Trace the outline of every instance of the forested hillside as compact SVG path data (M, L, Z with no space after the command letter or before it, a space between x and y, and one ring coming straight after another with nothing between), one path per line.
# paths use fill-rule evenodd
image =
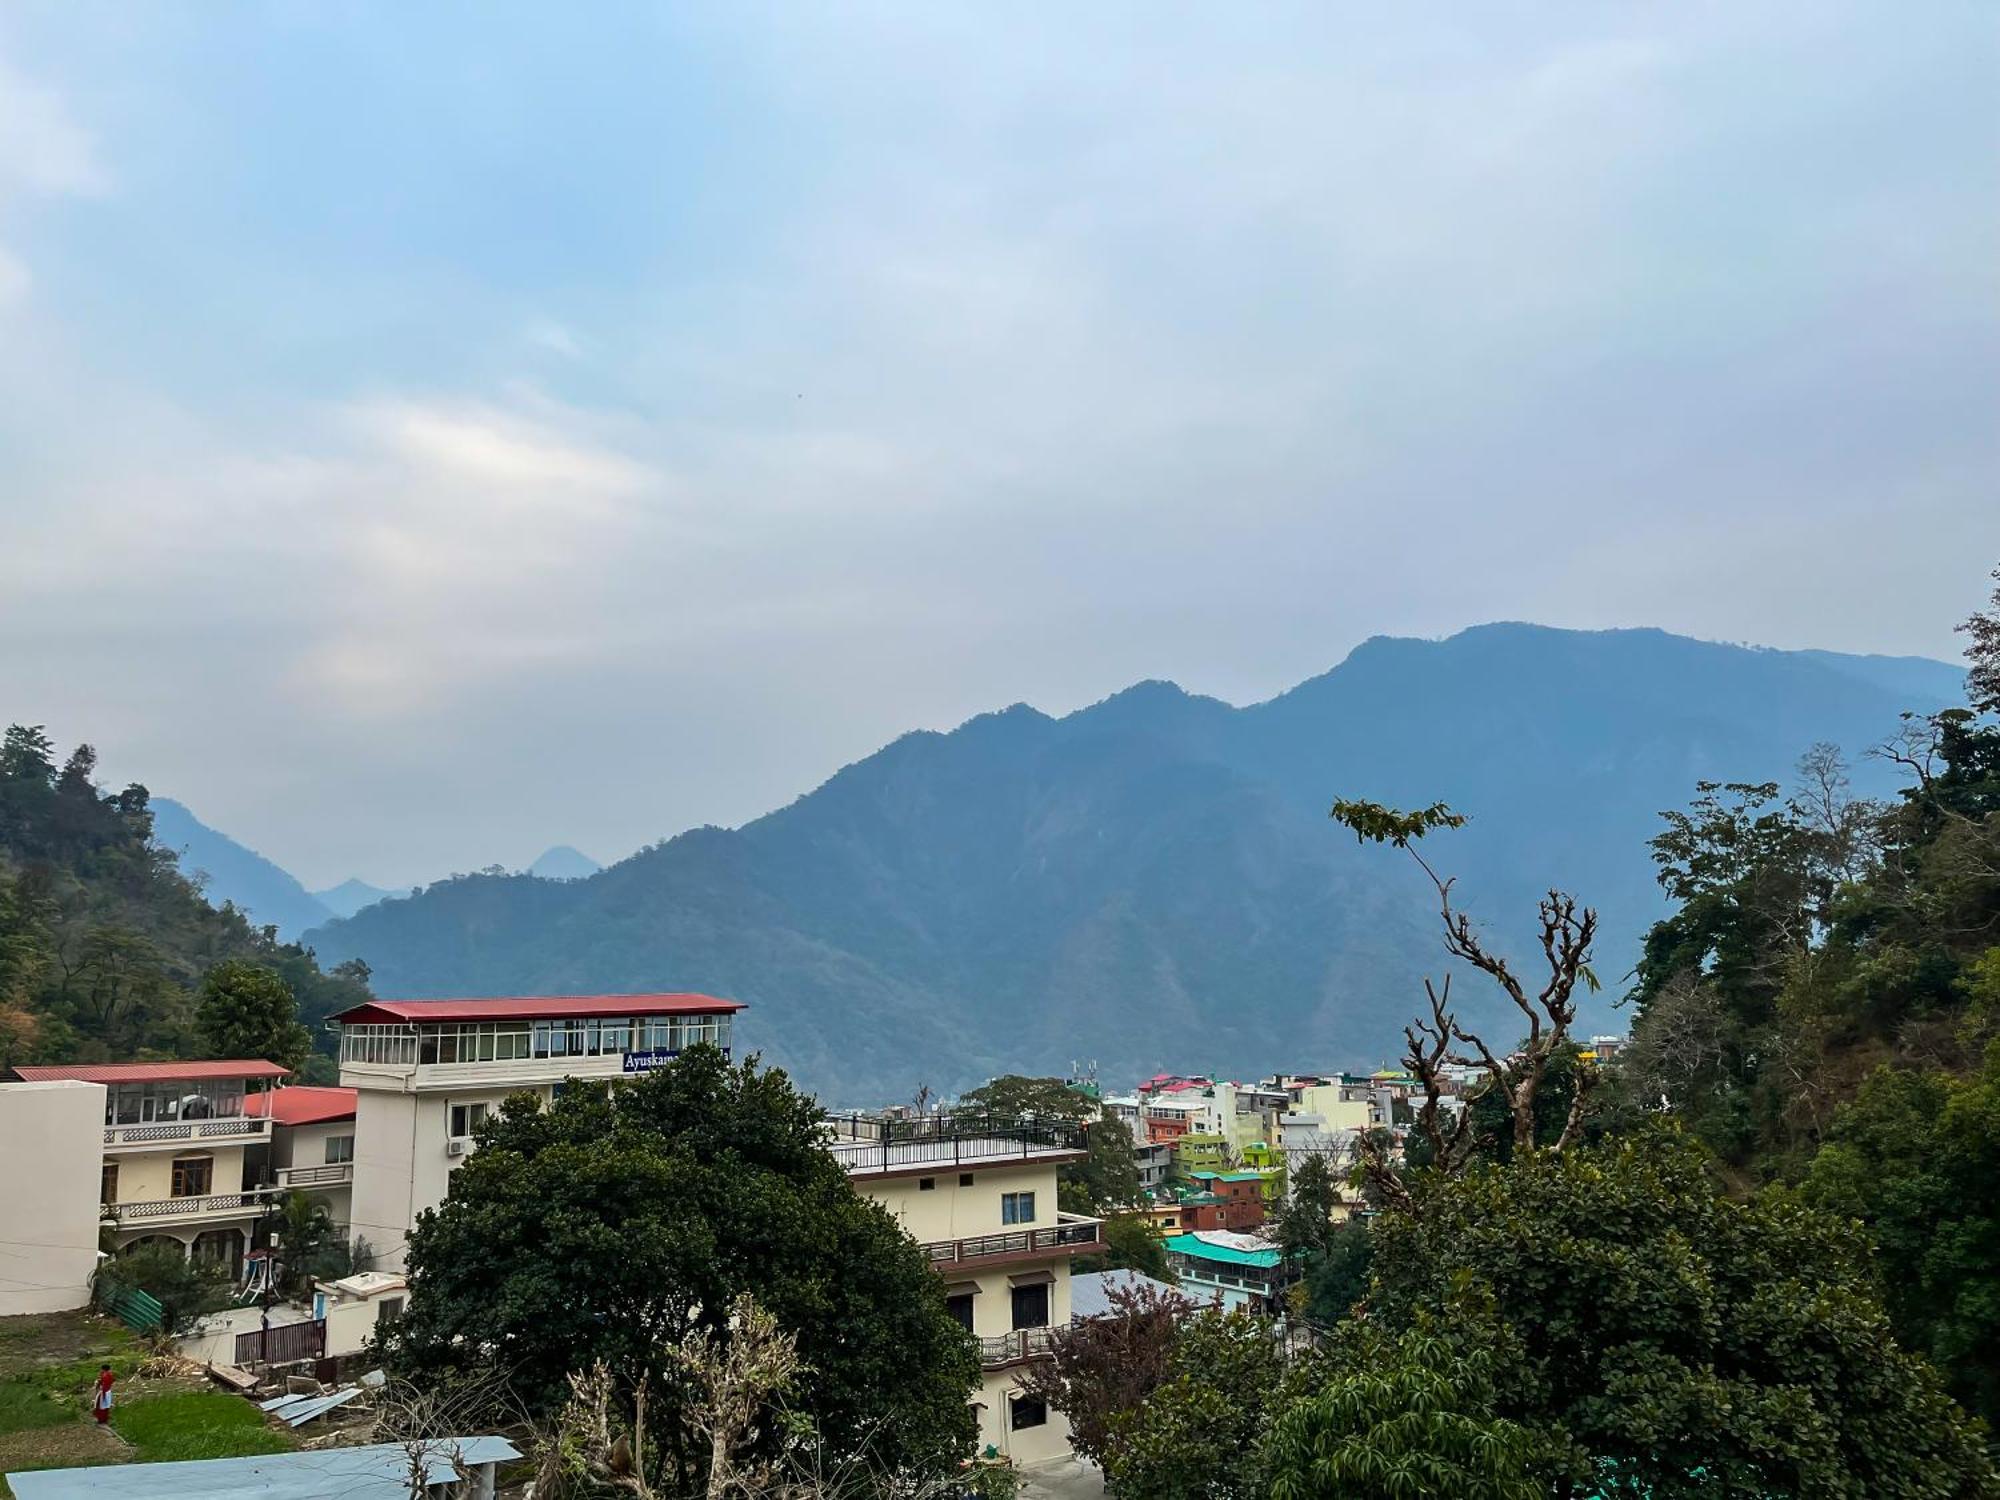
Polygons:
M949 1090L1004 1072L1047 1073L1093 1058L1111 1078L1166 1065L1251 1075L1276 1066L1373 1065L1394 1054L1419 979L1438 965L1430 916L1411 872L1383 869L1326 821L1332 799L1353 795L1418 806L1443 797L1473 819L1452 845L1460 897L1504 945L1527 934L1537 893L1558 882L1599 907L1606 994L1585 1025L1625 1028L1611 1006L1664 904L1645 850L1662 808L1682 804L1699 778L1784 780L1816 741L1842 746L1864 791L1893 792L1891 769L1862 753L1896 731L1902 710L1933 711L1960 697L1963 671L1932 661L1747 649L1643 630L1584 632L1494 624L1439 641L1371 639L1335 669L1261 705L1239 708L1153 681L1059 720L1020 705L944 733L910 733L787 807L737 830L697 829L576 882L480 875L445 881L311 934L321 954L366 960L381 992L409 996L691 987L750 1002L739 1036L841 1103L903 1097L920 1079Z
M356 965L323 974L308 951L252 924L232 906L213 907L177 868L174 852L155 843L148 793L142 785L107 794L94 785L95 752L83 744L59 762L55 747L41 728L16 725L0 744L0 1067L24 1062L204 1055L219 1036L243 1034L240 1027L217 1025L216 1004L205 1015L200 1004L205 994L226 1010L232 997L255 993L271 974L289 991L317 1042L324 1017L367 996L365 970ZM277 1025L273 1041L290 1045L292 1033Z

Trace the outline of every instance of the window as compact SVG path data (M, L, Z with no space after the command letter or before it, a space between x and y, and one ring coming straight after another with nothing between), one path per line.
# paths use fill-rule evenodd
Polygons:
M961 1173L958 1182L961 1188L974 1186L974 1174L970 1173Z
M947 1296L947 1312L969 1333L973 1330L974 1293L967 1292Z
M324 1159L327 1164L351 1163L354 1158L354 1136L350 1135L328 1136L325 1142L325 1154Z
M400 1297L385 1298L378 1304L376 1320L378 1328L400 1317L405 1305L405 1299Z
M1049 1283L1045 1281L1026 1285L1016 1285L1011 1288L1012 1327L1016 1330L1047 1327L1049 1320Z
M1002 1224L1031 1224L1036 1220L1034 1192L1018 1192L1002 1194Z
M1024 1393L1016 1393L1010 1397L1010 1428L1015 1431L1043 1426L1047 1421L1047 1407L1044 1400Z
M115 1204L117 1200L117 1191L119 1172L119 1165L114 1162L106 1162L102 1166L100 1202L105 1205Z
M918 1185L919 1191L934 1191L936 1187L936 1179L929 1177L919 1179Z
M451 1105L449 1113L449 1135L454 1139L470 1137L478 1125L486 1119L490 1110L490 1104L483 1102Z
M208 1156L176 1158L172 1163L170 1194L174 1197L205 1196L211 1191L213 1158Z

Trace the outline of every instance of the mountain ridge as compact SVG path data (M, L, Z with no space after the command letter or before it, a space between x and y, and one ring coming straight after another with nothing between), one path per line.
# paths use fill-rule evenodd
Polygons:
M1937 707L1946 664L1744 648L1645 629L1589 633L1504 621L1435 641L1373 636L1331 670L1242 708L1152 679L1058 717L1022 704L974 716L951 731L913 731L828 776L809 792L735 829L693 828L581 880L553 883L512 876L463 876L311 934L328 958L364 957L384 994L708 988L752 1003L743 1039L816 1086L895 1099L921 1081L956 1088L1003 1068L1047 1071L1092 1056L1117 1074L1167 1064L1248 1073L1270 1067L1374 1064L1392 1053L1423 974L1440 970L1427 887L1392 853L1360 848L1325 819L1335 797L1451 802L1473 821L1438 849L1463 901L1507 947L1529 935L1536 893L1556 883L1603 908L1600 970L1614 992L1659 904L1645 847L1661 809L1685 804L1697 779L1781 779L1815 739L1843 744L1863 790L1888 790L1884 768L1857 757L1895 729L1899 711ZM1467 986L1468 1016L1505 1022L1489 997Z

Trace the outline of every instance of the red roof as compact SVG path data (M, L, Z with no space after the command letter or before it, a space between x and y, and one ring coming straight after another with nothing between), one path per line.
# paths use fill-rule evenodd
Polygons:
M29 1082L68 1080L111 1084L213 1079L265 1079L286 1077L289 1070L265 1060L195 1060L140 1063L25 1065L13 1069L19 1079Z
M343 1024L413 1022L475 1021L732 1013L745 1008L742 1003L694 993L650 993L646 994L471 998L430 1000L377 1000L350 1009L335 1018Z
M246 1114L255 1117L269 1113L276 1123L297 1126L354 1118L356 1111L357 1089L320 1086L290 1086L248 1096L246 1100Z

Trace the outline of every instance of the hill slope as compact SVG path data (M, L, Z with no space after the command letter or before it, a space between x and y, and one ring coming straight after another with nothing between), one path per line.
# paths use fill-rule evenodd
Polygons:
M308 929L339 915L278 865L200 821L182 803L160 797L151 801L154 841L174 854L181 873L198 884L212 905L231 903L258 925L273 924L282 940L291 941Z
M1439 969L1428 888L1398 855L1358 846L1325 818L1337 795L1409 804L1443 797L1475 819L1435 852L1504 946L1529 939L1536 893L1559 882L1603 911L1598 970L1614 995L1660 905L1645 847L1662 808L1683 805L1697 779L1783 779L1808 744L1829 739L1856 754L1894 729L1899 711L1940 706L1940 664L1728 647L1645 630L1587 633L1495 624L1440 641L1371 639L1335 669L1268 702L1241 709L1149 682L1058 720L1018 704L945 733L910 733L787 807L736 830L698 829L579 881L465 876L317 930L311 940L325 959L365 958L381 994L704 988L752 1003L739 1035L839 1103L903 1097L919 1080L950 1089L1010 1067L1043 1071L1094 1058L1113 1079L1164 1064L1244 1075L1275 1067L1373 1064L1393 1053L1423 974ZM1504 1023L1480 989L1466 985L1467 1011ZM1860 789L1886 790L1875 762L1857 763ZM1617 1024L1606 1004L1589 1022Z

